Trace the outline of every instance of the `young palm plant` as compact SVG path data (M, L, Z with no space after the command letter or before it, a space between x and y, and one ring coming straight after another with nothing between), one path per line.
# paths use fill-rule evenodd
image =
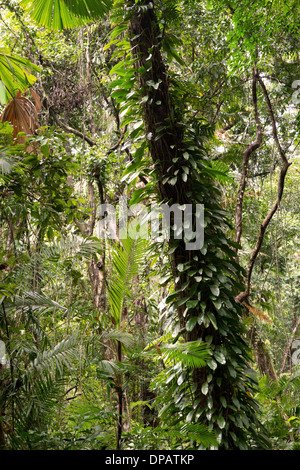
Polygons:
M126 326L127 313L126 300L131 297L130 289L134 279L142 270L145 262L148 245L147 240L138 236L133 237L129 237L122 239L122 244L114 244L112 255L112 262L113 276L109 284L108 293L111 320L116 330L124 333ZM118 397L118 421L117 444L117 449L119 449L121 444L121 440L123 423L122 419L123 411L123 381L122 374L117 373L115 379L115 386ZM117 340L117 347L116 356L117 362L121 365L123 361L122 348L122 342Z

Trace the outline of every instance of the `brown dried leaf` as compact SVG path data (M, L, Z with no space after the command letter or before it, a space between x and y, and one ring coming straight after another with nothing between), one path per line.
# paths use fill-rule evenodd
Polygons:
M1 118L1 122L9 122L13 127L13 136L19 143L27 140L23 137L17 135L21 132L26 133L26 136L34 135L39 126L38 121L38 112L41 108L41 103L37 94L32 90L30 90L32 97L34 98L35 104L34 104L19 91L17 92L16 96L9 102L4 111Z

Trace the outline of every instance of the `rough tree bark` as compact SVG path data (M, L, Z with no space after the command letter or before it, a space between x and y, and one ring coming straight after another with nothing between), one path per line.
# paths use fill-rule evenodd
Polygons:
M94 255L92 255L88 263L88 270L93 298L93 302L95 307L100 313L104 313L105 305L105 255L99 255L99 259ZM82 222L78 224L82 234L87 237L92 236L95 227L97 206L96 205L95 195L94 188L91 182L88 182L88 186L89 200L91 210L91 214L90 218L88 222Z
M164 181L165 176L172 177L185 164L184 155L185 149L184 136L184 129L181 123L181 116L175 107L171 97L168 74L160 51L161 47L160 41L161 33L154 10L153 2L144 1L137 5L132 2L128 2L132 8L132 16L130 20L130 31L132 56L135 60L136 75L139 88L144 94L143 116L146 134L150 140L149 149L153 163L158 170L159 178L157 182L160 199L170 205L176 203L180 205L196 203L191 190L191 179L183 180L179 177L174 185ZM212 386L208 402L208 397L202 390L203 385L208 383L207 380L211 380L211 369L206 367L195 369L193 375L193 380L196 385L195 397L199 405L199 409L208 410L212 406L215 415L227 417L230 411L222 409L221 398L226 398L228 404L237 393L235 381L231 379L227 364L219 367L212 379ZM187 273L181 272L178 268L179 264L191 263L196 269L206 264L206 256L199 254L199 250L186 250L184 242L180 241L170 258L175 290L179 291L186 282L190 280ZM223 337L223 333L211 323L208 325L203 322L196 324L192 331L186 331L185 302L177 308L180 325L186 341L191 341L210 337L212 348L219 348L226 342L230 345L227 339ZM243 440L243 431L238 429L232 418L227 420L226 439L226 446L232 449L239 448L237 442L232 438L232 434L238 433ZM218 313L207 295L206 312L213 310L218 317ZM240 334L237 317L233 314L234 318L233 322L237 326L236 337ZM190 285L179 297L189 296L190 288L194 281ZM168 126L164 134L158 131L164 123ZM201 314L201 310L199 306L193 313L196 317ZM211 235L216 234L216 226L211 226ZM209 419L204 413L202 422L207 423ZM168 244L172 247L172 236ZM212 253L215 253L215 247L212 247ZM154 82L155 86L148 86ZM220 321L217 316L216 322Z

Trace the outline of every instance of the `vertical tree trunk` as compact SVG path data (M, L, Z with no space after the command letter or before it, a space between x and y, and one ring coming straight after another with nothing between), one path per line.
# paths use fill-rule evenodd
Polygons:
M227 313L211 294L211 286L209 278L202 284L192 272L209 270L209 266L212 261L218 263L220 276L223 267L218 258L218 246L222 251L221 225L212 222L208 229L210 249L204 254L197 250L187 250L183 240L175 242L172 233L168 244L175 248L170 259L174 280L175 289L183 302L177 308L180 326L187 341L209 339L215 360L207 367L195 370L193 378L196 389L195 393L196 407L202 415L201 422L212 425L217 431L222 433L222 446L233 449L247 446L244 424L230 412L240 406L237 396L248 405L238 412L250 416L254 422L253 402L242 383L246 381L248 347L242 338L243 333L239 318L241 310L234 300L232 286L229 293L221 282L212 289L215 294L223 290L228 308ZM161 31L154 10L153 2L145 0L137 3L129 2L134 12L130 21L131 49L135 64L138 84L145 97L143 108L145 131L149 139L149 148L152 160L160 176L157 183L161 200L169 204L194 204L200 201L205 202L213 214L214 207L217 212L220 206L216 199L213 182L204 180L202 193L194 192L192 179L175 178L175 184L171 184L165 177L173 178L187 163L186 159L185 128L181 121L181 114L174 105L171 98L168 75L160 50ZM188 307L182 298L195 299L195 307ZM187 330L188 319L195 320L193 330ZM198 291L205 306L204 311L197 300ZM220 358L219 352L226 348L227 359ZM230 259L226 263L231 265L232 272L238 269ZM244 351L236 352L234 344L238 344ZM188 266L187 271L179 269L179 265ZM199 173L191 171L197 180ZM161 132L162 125L166 125L166 130ZM208 315L208 321L203 319Z
M0 402L0 451L5 450L6 446L5 434L4 432L3 425L3 421L5 414L5 400L2 398ZM3 391L3 386L4 388L3 381L3 366L0 362L0 396L2 397L4 396Z
M254 324L250 331L250 337L254 352L257 365L261 373L267 375L271 381L277 381L278 378L272 361L264 343L264 342L261 338Z
M86 56L86 74L87 90L89 106L89 128L91 135L92 138L94 138L96 129L95 128L94 109L93 98L93 94L91 74L91 34L89 28L87 28L87 33Z
M117 383L118 405L118 414L117 435L117 450L119 450L121 445L122 432L123 424L123 399L122 380L122 376L118 375L117 379ZM120 341L118 341L117 344L117 360L120 364L122 361L122 345Z

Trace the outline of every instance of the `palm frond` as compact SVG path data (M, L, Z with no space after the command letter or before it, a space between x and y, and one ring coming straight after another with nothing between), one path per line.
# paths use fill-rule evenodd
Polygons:
M147 354L162 358L166 366L180 363L182 368L190 369L203 367L206 365L206 361L210 358L210 351L208 347L205 342L199 341L192 341L183 343L167 344L159 346L156 344L154 350L149 350Z
M123 344L126 348L130 348L134 346L135 340L131 333L127 333L117 329L114 329L109 332L105 332L103 336L104 341L110 340L117 341Z
M45 425L50 421L64 394L64 387L66 384L66 379L62 377L58 378L48 373L38 377L35 381L30 383L30 388L22 395L16 394L14 398L15 427L8 437L11 449L16 450L21 450L33 448L32 435L33 432L37 433L45 429Z
M36 292L30 292L26 291L21 295L16 295L13 301L7 309L21 310L25 311L30 309L32 311L38 310L42 310L45 312L49 310L57 309L62 310L66 310L66 308L61 305L57 302L53 300L45 294Z
M210 162L210 167L206 168L206 172L213 178L217 179L219 182L223 184L230 183L234 182L234 178L230 173L230 169L228 165L221 161L214 161L214 160Z
M59 375L62 375L65 368L71 370L75 361L78 360L79 355L78 352L78 339L77 335L74 335L57 343L52 349L37 353L36 358L31 363L28 369L23 376L23 381L28 382L35 374L42 375L50 371L54 372L58 371Z
M102 242L96 239L90 238L86 238L80 245L78 249L77 256L78 257L82 257L86 259L89 259L91 255L98 253L102 253L103 249Z
M7 153L5 149L0 149L0 173L2 173L2 175L5 175L11 172L13 168L16 163L12 156Z
M81 26L96 20L101 17L109 11L112 2L109 0L21 0L21 4L26 10L32 18L40 24L50 29L57 30L67 29Z
M214 446L217 447L218 445L217 439L215 433L211 431L205 426L200 424L187 423L181 426L169 427L162 427L161 430L166 433L171 437L180 439L180 441L193 441L199 444L201 444L206 448Z
M117 374L119 374L121 370L118 366L114 361L104 360L97 362L97 373L98 377L106 379L109 378L115 378Z
M82 240L80 237L70 237L66 238L63 238L56 240L51 241L51 244L48 243L43 245L42 250L42 258L53 262L57 262L61 258L75 257L80 258L89 259L92 254L101 253L103 249L101 241L92 237L89 237Z
M8 49L2 47L0 50L0 100L1 104L7 104L9 97L14 97L17 91L23 92L29 88L36 81L36 77L29 72L38 72L42 69L36 65L32 63L27 59L23 58L11 53Z
M130 295L130 286L133 279L140 271L145 262L147 246L148 246L147 240L139 237L133 238L127 238L122 240L122 245L115 245L112 255L112 260L114 272L115 273L113 279L108 288L109 301L111 308L111 314L116 327L120 325L120 323L125 297Z
M26 137L34 135L39 127L38 118L38 112L41 106L39 99L36 93L32 91L35 102L35 104L25 96L18 90L16 94L9 102L3 112L1 118L2 122L9 122L13 127L13 138L17 139L18 143L25 143ZM26 150L29 151L33 149L33 146L28 146ZM20 133L24 133L25 136L19 136Z

